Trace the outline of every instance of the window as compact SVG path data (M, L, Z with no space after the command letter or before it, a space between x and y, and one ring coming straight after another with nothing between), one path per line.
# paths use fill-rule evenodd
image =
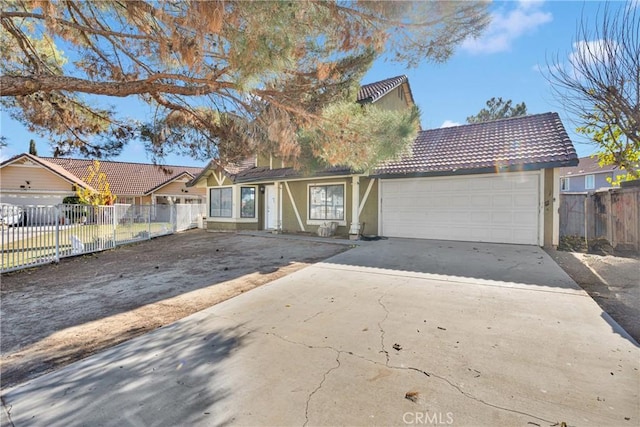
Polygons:
M337 185L317 185L309 186L309 220L344 220L344 193L345 189L342 183Z
M255 187L241 187L241 218L255 218Z
M561 191L569 191L570 187L570 178L561 178L560 182L561 186Z
M210 191L210 217L225 217L229 218L232 217L232 188L211 188Z
M585 189L594 189L595 187L595 177L592 173L591 175L585 175Z

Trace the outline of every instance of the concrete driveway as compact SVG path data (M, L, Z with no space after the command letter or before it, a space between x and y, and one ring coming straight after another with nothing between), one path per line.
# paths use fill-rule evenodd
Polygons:
M631 426L640 423L640 348L541 249L533 247L393 239L368 243L89 358L5 392L3 420L18 425L70 426L283 425L518 425L526 426L599 425Z

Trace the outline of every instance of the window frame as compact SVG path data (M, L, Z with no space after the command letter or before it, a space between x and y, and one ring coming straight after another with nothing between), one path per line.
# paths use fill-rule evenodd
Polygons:
M570 189L570 178L568 177L564 177L560 179L560 190L563 191L569 191Z
M257 192L255 186L241 186L239 194L240 200L239 208L240 214L240 218L247 219L253 219L257 218ZM253 192L253 196L252 200L253 204L253 214L250 216L245 215L243 209L243 196L244 190L250 190Z
M584 183L585 185L585 190L591 190L595 189L595 174L588 174L584 176L585 181ZM589 179L590 177L591 182L589 186L588 184Z
M347 217L346 219L347 211L347 191L345 182L328 182L324 183L309 183L307 186L307 225L321 225L326 223L335 222L341 225L346 225ZM312 199L311 194L312 188L323 187L342 187L342 219L322 219L312 218ZM325 217L326 215L326 208L325 210Z
M233 218L233 186L222 186L220 187L213 187L209 188L209 211L208 213L210 218L214 218L227 219ZM222 194L223 191L230 191L230 199L231 205L229 209L229 215L213 215L213 194L214 190L218 191ZM222 201L221 199L220 208L220 213L222 213Z

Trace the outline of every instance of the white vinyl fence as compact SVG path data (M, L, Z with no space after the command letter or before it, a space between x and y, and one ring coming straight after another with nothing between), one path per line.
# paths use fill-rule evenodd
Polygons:
M0 272L7 272L58 261L62 258L110 249L120 245L144 240L196 227L206 213L206 204L140 205L118 204L112 206L64 205L46 206L17 206L2 204L0 211L2 221L0 242L1 254Z

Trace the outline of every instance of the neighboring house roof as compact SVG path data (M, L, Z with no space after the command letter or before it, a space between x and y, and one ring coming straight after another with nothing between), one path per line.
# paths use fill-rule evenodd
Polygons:
M481 123L434 129L421 131L411 147L410 152L399 160L388 162L375 170L374 176L418 176L478 173L492 171L529 170L578 164L575 150L557 113L543 113Z
M112 193L118 195L146 195L169 183L186 175L190 179L201 172L202 168L196 167L157 165L142 163L135 163L100 160L100 171L106 174ZM43 158L48 162L55 164L64 169L78 178L83 179L88 175L88 168L94 160L63 158Z
M597 156L590 156L577 159L579 160L578 166L566 167L560 169L560 177L575 176L603 173L611 173L620 169L615 165L605 165L601 167Z
M80 187L94 189L82 180L82 179L53 162L50 162L43 158L27 153L22 153L11 158L1 163L0 168L13 164L22 159L28 159L32 162L38 164L48 170L73 184L80 186Z
M394 89L405 83L408 85L408 79L406 75L403 75L390 78L380 81L368 84L362 85L358 93L357 102L364 103L373 103Z

